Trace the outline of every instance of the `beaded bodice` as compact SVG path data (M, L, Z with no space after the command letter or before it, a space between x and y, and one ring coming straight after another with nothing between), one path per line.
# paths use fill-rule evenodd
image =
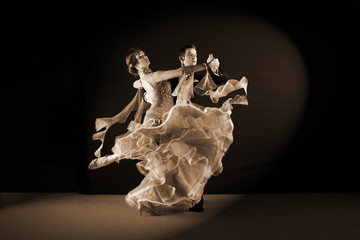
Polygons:
M162 107L168 109L170 109L173 105L173 99L171 95L171 87L170 83L166 81L167 82L161 82L156 85L156 93L154 96L153 103L154 107Z
M171 86L170 82L166 81L150 84L146 81L142 81L143 83L144 88L146 91L146 100L151 103L151 108L160 107L164 108L168 110L169 109L174 105L173 102L173 98L171 95Z

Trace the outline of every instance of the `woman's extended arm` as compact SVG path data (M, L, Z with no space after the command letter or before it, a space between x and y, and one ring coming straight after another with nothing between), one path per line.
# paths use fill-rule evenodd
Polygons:
M208 67L209 66L205 63L201 64L196 64L198 65L179 67L181 68L170 70L162 70L156 71L152 73L152 77L155 82L158 82L168 80L177 77L179 77L184 74L190 74L194 72L198 72L204 70L206 70Z

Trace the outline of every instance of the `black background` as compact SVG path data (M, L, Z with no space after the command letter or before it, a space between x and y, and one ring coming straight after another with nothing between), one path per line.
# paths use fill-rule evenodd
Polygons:
M132 39L137 38L137 43L156 41L158 48L149 53L150 59L165 46L176 50L183 43L170 43L148 38L150 32L159 26L155 24L144 24L151 21L167 22L162 13L166 12L168 17L177 8L177 17L185 16L189 19L195 12L199 16L206 13L208 8L218 8L221 14L243 12L259 16L273 23L289 36L298 48L306 66L308 82L308 93L304 114L293 138L267 171L261 178L232 172L233 178L226 178L226 171L216 181L210 180L209 191L229 193L324 192L359 192L358 157L359 138L358 123L358 86L359 46L357 17L358 5L354 3L322 1L292 1L286 4L269 1L259 3L254 1L229 3L225 2L210 5L204 2L195 2L179 4L133 3L122 5L109 3L55 2L42 1L8 6L3 24L3 46L5 65L1 91L3 138L1 164L1 191L6 192L116 192L125 193L137 185L142 178L130 161L100 169L95 174L86 169L96 145L91 142L94 118L114 115L122 106L102 106L104 102L126 102L131 99L125 94L129 88L116 85L108 95L104 92L111 88L103 78L114 73L103 71L111 69L126 72L125 68L115 60L109 61L109 55L104 50L103 38L110 42L113 37L121 40L117 55L123 57L124 51L134 44ZM221 177L226 181L233 180L238 174L241 178L238 183L251 182L247 187L226 187L220 192L215 184L221 184ZM161 34L184 34L175 26L165 24L159 29L167 29ZM252 162L251 167L255 171L263 171ZM121 174L116 182L111 177ZM236 108L245 115L247 110ZM214 35L215 41L222 37ZM200 50L205 57L207 51ZM121 167L127 170L119 173ZM109 48L115 46L113 41Z

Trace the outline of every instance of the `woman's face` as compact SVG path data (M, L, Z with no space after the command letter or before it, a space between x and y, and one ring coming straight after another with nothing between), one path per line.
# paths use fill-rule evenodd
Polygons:
M136 53L137 64L136 66L141 69L148 68L149 64L150 66L150 61L143 51L138 51L140 52Z

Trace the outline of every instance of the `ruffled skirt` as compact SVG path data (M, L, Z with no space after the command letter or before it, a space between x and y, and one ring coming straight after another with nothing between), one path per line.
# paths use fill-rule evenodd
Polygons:
M231 119L231 109L211 107L203 107L190 103L182 105L175 105L167 113L162 113L161 108L154 108L147 110L146 116L153 116L142 124L132 122L129 126L129 131L125 134L117 137L112 151L119 156L119 160L124 159L139 160L136 167L145 176L140 185L127 194L126 200L131 206L135 207L143 214L157 215L169 212L186 210L200 201L206 184L209 178L219 174L223 171L222 158L233 141L233 123Z

